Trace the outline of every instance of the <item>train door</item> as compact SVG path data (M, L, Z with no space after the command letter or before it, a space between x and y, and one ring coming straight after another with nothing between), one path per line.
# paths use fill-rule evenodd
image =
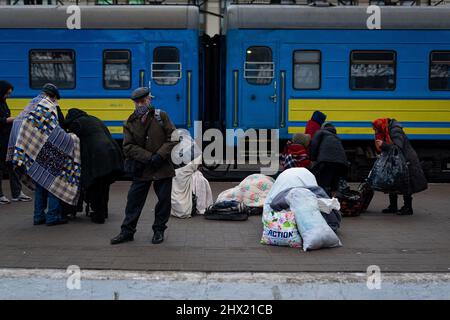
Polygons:
M160 108L167 112L173 123L178 127L186 127L188 120L188 111L186 105L187 99L185 89L187 78L191 77L183 70L184 60L183 47L182 43L156 44L151 43L149 47L150 53L150 80L149 84L153 97L153 104L156 108Z
M277 53L275 45L246 45L243 49L245 49L243 65L244 69L242 73L240 102L241 107L239 127L260 129L265 128L277 128L278 110L278 101L277 88L276 69Z
M320 93L321 85L321 51L314 47L307 46L303 44L291 44L287 45L282 45L280 49L280 64L279 68L280 80L280 101L283 119L281 122L287 126L295 121L301 128L309 118L310 114L305 114L306 110L296 107L293 113L289 114L289 99L299 100L307 98L316 97ZM289 120L292 122L286 124Z

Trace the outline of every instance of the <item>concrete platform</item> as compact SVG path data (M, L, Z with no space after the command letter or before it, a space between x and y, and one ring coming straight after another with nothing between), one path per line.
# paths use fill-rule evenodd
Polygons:
M33 203L16 203L0 206L0 268L24 268L65 269L70 265L77 265L82 269L153 271L252 272L366 272L368 265L380 266L382 272L415 272L450 273L450 184L431 184L428 190L414 196L415 215L411 216L381 215L380 210L386 206L387 196L377 192L367 213L359 217L345 218L338 234L343 244L342 248L326 249L306 253L297 249L266 246L259 243L262 230L261 216L255 216L244 222L229 222L209 221L200 216L185 220L171 217L164 244L156 245L150 244L155 196L152 190L140 220L134 242L113 246L108 241L119 232L124 213L129 182L118 182L111 187L110 218L105 225L96 225L83 215L65 225L50 227L32 225ZM236 183L212 182L214 197L221 191L237 184Z

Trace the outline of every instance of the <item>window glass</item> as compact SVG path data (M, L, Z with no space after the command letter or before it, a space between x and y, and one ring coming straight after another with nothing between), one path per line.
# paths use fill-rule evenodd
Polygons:
M321 58L320 51L294 51L294 89L320 89Z
M244 78L251 84L255 84L259 85L270 84L274 76L274 64L272 58L272 50L268 47L249 47L246 52L246 60L244 68Z
M450 51L446 52L434 52L431 54L430 69L430 73L429 86L431 90L450 90Z
M62 89L68 89L75 88L75 55L74 51L68 50L32 50L29 55L30 61L30 87L34 89L40 89L45 84L50 82Z
M355 51L351 53L351 66L350 85L351 89L372 90L395 90L396 79L395 74L395 58L396 60L395 52L389 51Z
M157 84L162 85L173 85L177 83L181 79L182 73L182 67L180 61L180 57L178 48L174 47L159 47L154 49L152 68L152 78Z
M130 51L126 50L105 50L103 56L103 61L104 67L103 79L104 89L129 89L131 86L131 56Z

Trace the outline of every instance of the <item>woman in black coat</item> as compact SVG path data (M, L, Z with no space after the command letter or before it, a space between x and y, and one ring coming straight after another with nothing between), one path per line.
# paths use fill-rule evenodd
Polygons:
M88 114L81 110L73 108L68 111L65 121L65 126L67 130L76 134L80 138L81 156L81 184L86 196L85 200L88 202L93 210L91 217L92 221L96 223L103 223L107 217L108 213L109 190L110 186L123 172L123 157L121 149L111 135L109 131L102 121L95 117Z
M373 128L375 132L375 143L378 152L387 152L395 145L401 149L405 158L408 163L409 175L409 181L408 192L403 195L404 201L404 205L399 211L397 204L397 194L389 194L390 205L381 212L386 213L396 213L400 215L413 215L412 202L412 194L417 193L426 189L427 189L427 181L423 171L418 157L410 143L400 124L395 119L383 118L382 119L378 119L373 122Z
M337 135L336 128L330 123L326 123L324 127L315 134L310 146L310 159L315 162L311 172L315 175L318 185L324 189L331 198L333 192L338 190L339 182L340 179L345 179L348 171L348 163L345 151L341 140Z
M11 192L13 201L31 201L31 198L23 193L19 177L13 170L11 165L6 163L6 157L10 133L14 119L11 115L11 113L6 101L13 90L13 86L7 81L0 81L0 204L7 204L11 201L3 194L2 185L2 180L4 172L7 170L9 177Z

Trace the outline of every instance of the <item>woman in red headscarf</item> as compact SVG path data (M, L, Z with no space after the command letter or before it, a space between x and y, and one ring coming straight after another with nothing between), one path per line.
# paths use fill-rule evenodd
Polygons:
M397 204L397 194L389 194L390 203L388 207L381 212L386 213L396 213L400 215L413 215L412 202L412 194L427 189L427 182L418 157L411 145L401 125L395 119L383 118L373 120L373 128L375 132L375 145L378 152L388 152L390 148L394 145L398 146L402 151L405 158L408 163L409 173L409 186L407 194L403 194L404 201L404 205L399 211Z

